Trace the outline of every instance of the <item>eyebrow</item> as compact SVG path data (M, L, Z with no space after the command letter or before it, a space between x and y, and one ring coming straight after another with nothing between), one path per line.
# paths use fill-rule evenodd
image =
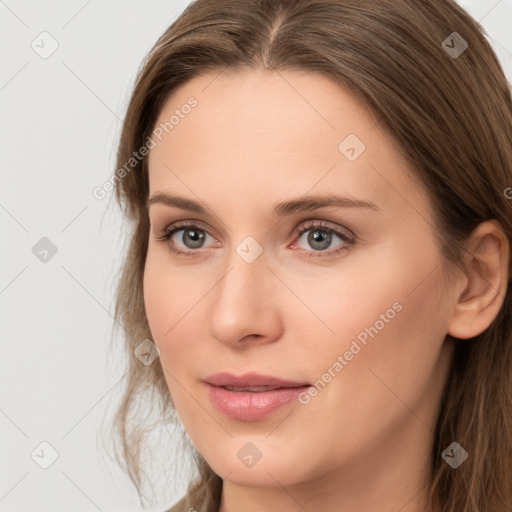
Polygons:
M273 212L273 217L282 217L299 212L307 212L326 207L355 207L368 208L379 212L381 208L372 202L349 197L330 195L318 195L283 201L274 205ZM166 206L174 207L202 215L208 215L208 210L198 202L190 199L161 192L157 192L148 199L146 205L147 208L154 204L162 204Z

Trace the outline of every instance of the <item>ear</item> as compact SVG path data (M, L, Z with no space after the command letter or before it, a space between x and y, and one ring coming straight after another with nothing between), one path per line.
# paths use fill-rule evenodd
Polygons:
M481 223L470 236L466 244L466 251L464 257L467 269L457 281L458 289L452 317L448 326L448 334L458 339L468 339L476 336L485 331L496 317L503 303L507 287L509 263L509 242L499 222L494 220Z

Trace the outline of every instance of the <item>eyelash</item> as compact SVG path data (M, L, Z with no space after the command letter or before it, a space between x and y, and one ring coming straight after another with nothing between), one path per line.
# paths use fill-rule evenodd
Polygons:
M302 225L296 232L294 236L298 239L305 233L312 230L322 231L329 234L333 234L339 237L345 244L336 249L328 251L306 251L306 257L311 258L317 257L330 258L347 249L346 244L352 245L356 242L355 237L348 235L330 227L323 221L306 221L306 224ZM169 243L172 236L177 232L184 230L198 230L206 233L212 236L206 229L195 223L187 221L182 221L169 226L159 235L155 237L158 242L165 243L174 254L181 256L197 257L201 255L199 250L183 251L174 247Z

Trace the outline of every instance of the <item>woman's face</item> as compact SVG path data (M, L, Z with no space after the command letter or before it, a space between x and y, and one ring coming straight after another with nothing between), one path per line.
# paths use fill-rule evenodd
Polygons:
M232 484L275 487L309 483L348 471L353 483L365 487L372 472L394 474L400 487L399 473L415 478L431 452L432 433L453 347L444 341L454 300L435 238L430 203L399 150L368 110L348 92L320 74L255 71L201 75L178 89L166 103L158 120L149 159L151 227L144 278L144 294L147 316L173 402L191 440L217 474ZM167 240L156 240L172 227L177 229ZM164 201L166 195L181 199ZM230 374L223 381L216 374Z

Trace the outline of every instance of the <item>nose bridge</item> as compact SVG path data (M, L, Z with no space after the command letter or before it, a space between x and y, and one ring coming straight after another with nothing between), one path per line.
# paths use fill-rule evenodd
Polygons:
M228 300L234 299L242 301L247 300L252 298L256 299L255 304L262 298L258 295L263 292L271 276L271 274L267 268L268 260L267 254L264 250L263 246L252 236L248 236L232 248L226 259L226 266L229 272L219 284L219 295Z
M255 257L250 246L248 251L246 243L242 243L233 250L231 255L227 260L228 272L225 276L219 283L216 295L216 302L222 304L226 313L231 310L240 318L247 316L253 315L260 309L262 298L264 300L265 290L268 285L269 278L272 276L267 267L266 257L262 254Z
M272 330L278 326L278 319L279 313L275 307L275 300L270 296L275 284L275 277L267 266L267 257L262 248L255 240L248 237L235 247L231 253L226 259L226 271L213 290L209 319L211 335L221 341L225 342L234 343L249 335L272 336Z

